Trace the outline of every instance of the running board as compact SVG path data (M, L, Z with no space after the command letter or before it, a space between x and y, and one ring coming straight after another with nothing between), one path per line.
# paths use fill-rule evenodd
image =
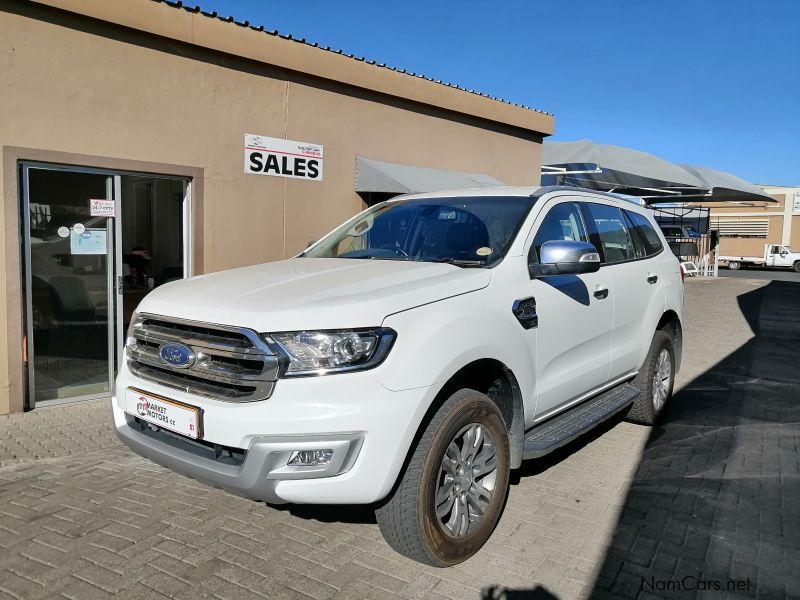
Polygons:
M556 416L526 432L523 453L524 459L541 457L565 445L611 417L628 408L639 394L640 390L627 383L615 387Z

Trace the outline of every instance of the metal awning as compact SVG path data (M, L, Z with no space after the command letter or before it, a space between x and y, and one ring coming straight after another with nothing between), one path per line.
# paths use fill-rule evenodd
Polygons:
M710 190L710 194L699 198L692 197L691 201L714 202L764 202L777 203L778 201L770 196L762 189L730 173L701 166L696 166L681 164L680 166L693 175L702 180Z
M544 142L542 150L542 175L558 178L558 183L572 184L593 189L622 192L647 197L654 195L675 196L689 192L695 195L705 194L709 189L704 181L681 167L651 154L619 146L592 143L589 139L571 142Z
M488 175L405 165L357 157L355 188L356 192L378 192L395 194L438 191L452 189L502 186L504 183Z

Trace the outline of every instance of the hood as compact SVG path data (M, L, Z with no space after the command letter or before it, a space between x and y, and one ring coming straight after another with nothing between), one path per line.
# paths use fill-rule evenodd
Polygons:
M295 258L195 277L167 284L148 294L136 311L207 322L248 327L260 332L365 327L380 326L387 315L486 287L492 278L491 270L466 268L445 264L404 261L310 258Z

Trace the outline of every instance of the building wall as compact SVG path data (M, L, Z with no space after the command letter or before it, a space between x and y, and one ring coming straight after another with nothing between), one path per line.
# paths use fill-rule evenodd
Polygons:
M796 187L772 186L763 186L764 190L778 202L771 204L761 204L754 206L733 203L721 205L709 204L711 218L713 223L714 217L743 218L741 219L763 218L768 220L769 226L766 238L742 238L732 237L722 238L720 250L722 255L754 256L763 256L764 244L787 244L796 248L800 243L800 211L794 211L794 201L795 195L800 189Z
M5 199L0 224L9 234L0 253L0 276L6 280L6 295L0 298L0 348L9 348L5 359L0 361L0 415L20 405L19 368L21 341L19 242L16 237L18 202L15 167L9 147L98 157L81 159L83 166L108 166L116 160L179 166L202 171L202 217L192 234L197 246L196 272L218 270L288 257L364 206L354 190L356 156L422 166L486 173L511 185L536 185L539 179L541 133L351 86L98 21L31 3L0 3L0 144L5 149L0 184ZM243 174L243 137L246 132L324 145L324 181L316 182ZM252 33L236 26L217 22L212 25L234 28L224 35ZM149 2L157 11L180 11ZM455 91L439 85L442 95Z

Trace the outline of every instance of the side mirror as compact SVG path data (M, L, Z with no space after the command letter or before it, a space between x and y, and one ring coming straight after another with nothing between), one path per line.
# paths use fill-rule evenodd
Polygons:
M560 240L546 241L540 248L540 263L529 263L529 273L532 278L560 275L590 273L598 271L600 266L600 257L598 251L592 244L580 241Z

